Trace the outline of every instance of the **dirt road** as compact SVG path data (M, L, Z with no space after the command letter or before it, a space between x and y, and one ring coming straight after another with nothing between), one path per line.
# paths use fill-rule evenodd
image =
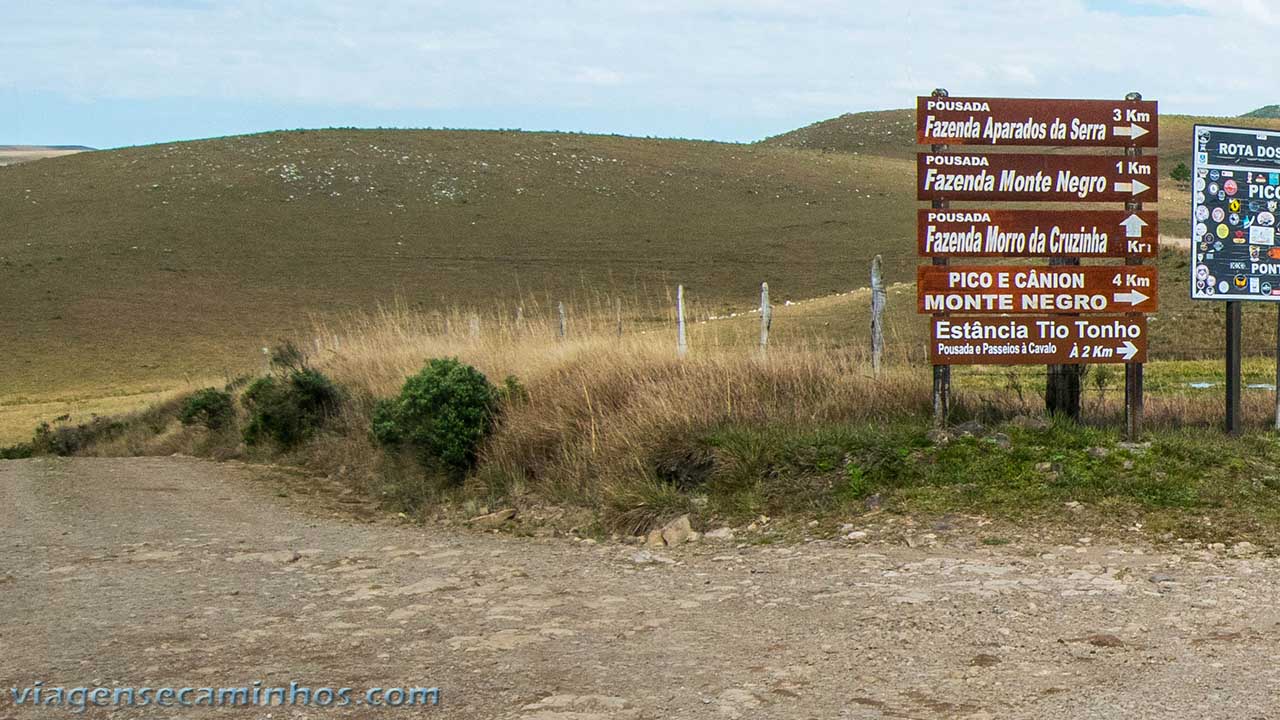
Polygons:
M960 534L929 548L847 541L744 547L710 540L645 556L632 546L512 537L451 528L403 526L327 516L247 466L168 459L45 459L0 463L0 710L0 718L73 716L68 710L15 707L9 687L46 686L263 686L439 687L441 705L427 708L89 708L85 717L438 717L538 720L630 718L1255 718L1280 716L1278 561L1211 550L1075 545L986 547Z

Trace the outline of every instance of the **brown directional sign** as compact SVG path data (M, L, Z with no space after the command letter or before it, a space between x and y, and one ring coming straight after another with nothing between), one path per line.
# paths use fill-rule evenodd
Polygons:
M1132 101L988 98L918 97L917 102L917 143L922 144L998 145L1025 146L1098 147L1109 146L1158 147L1157 103L1153 101Z
M1104 314L1108 313L1151 312L1157 309L1157 274L1154 266L920 266L917 270L918 311L924 313Z
M1151 257L1156 254L1158 231L1157 213L1102 210L1076 211L919 209L917 231L918 252L924 256L955 258L972 257Z
M1037 201L1070 202L1154 202L1157 198L1157 163L1154 157L1125 158L1094 155L1053 155L998 153L919 153L917 157L917 199L922 200Z
M1141 315L1120 317L936 317L931 320L931 356L933 365L972 364L1012 365L1017 364L1064 364L1145 362L1147 357L1147 319Z

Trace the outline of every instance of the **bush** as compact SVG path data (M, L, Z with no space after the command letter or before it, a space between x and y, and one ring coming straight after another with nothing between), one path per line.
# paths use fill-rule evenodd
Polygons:
M217 430L227 425L234 417L233 397L228 393L214 388L203 388L185 399L179 414L179 420L184 425L192 425L199 424L211 430Z
M6 460L17 459L25 459L34 456L34 446L30 443L20 443L10 446L4 447L0 447L0 459Z
M1191 174L1190 170L1186 164L1180 161L1172 170L1170 173L1170 177L1174 180L1180 182L1189 182L1191 179Z
M381 401L375 406L372 419L372 434L385 447L410 447L425 467L440 471L455 480L461 480L474 465L480 444L492 430L500 394L481 372L455 359L431 359L421 371L406 381L398 397ZM506 384L508 395L523 392L511 377Z
M337 411L341 402L341 391L327 376L310 368L303 367L290 370L285 374L260 378L249 384L241 399L251 416L244 433L246 443L252 445L268 440L285 449L295 447L324 425Z

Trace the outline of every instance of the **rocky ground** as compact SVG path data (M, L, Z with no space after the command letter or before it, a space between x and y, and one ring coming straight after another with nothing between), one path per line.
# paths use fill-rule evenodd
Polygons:
M1251 549L1104 542L1081 538L985 545L976 533L944 527L903 539L852 528L824 538L760 544L758 531L661 547L540 538L378 519L344 497L299 497L296 478L247 466L167 459L44 459L0 463L0 717L59 717L67 710L34 711L12 704L10 686L214 686L273 685L439 687L442 704L431 708L90 709L87 717L374 717L378 714L534 720L637 718L1261 718L1280 715L1280 674L1273 653L1280 635L1280 563Z

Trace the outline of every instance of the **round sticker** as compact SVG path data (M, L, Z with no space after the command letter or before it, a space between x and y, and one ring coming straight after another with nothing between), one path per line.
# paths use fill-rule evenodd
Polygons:
M1238 213L1233 213L1228 216L1227 220L1229 225L1239 225L1241 219Z
M1262 207L1261 203L1255 200L1254 201L1250 201L1248 206L1250 211L1256 213L1260 211Z
M1214 182L1209 184L1207 190L1210 195L1216 195L1220 190L1218 183Z
M1203 204L1207 198L1203 192L1197 192L1195 195L1195 202L1199 204Z
M1206 188L1206 182L1203 177L1196 178L1194 187L1196 191L1204 191Z
M1208 231L1207 226L1204 222L1198 222L1195 228L1195 236L1201 236L1205 235Z
M1261 226L1270 227L1275 225L1275 217L1273 213L1266 211L1262 211L1256 217L1256 223Z
M1225 193L1223 191L1219 191L1216 196L1219 201L1225 201L1226 197Z
M1234 283L1237 288L1244 288L1247 284L1247 279L1245 275L1241 274L1236 274L1233 279Z
M1214 170L1210 170L1209 174L1209 178L1215 181L1220 178L1220 172L1215 169Z
M1209 209L1203 205L1196 206L1195 214L1197 221L1204 221L1208 219L1210 215Z
M1203 280L1208 277L1209 271L1208 266L1202 264L1197 266L1196 275L1198 279Z
M1224 280L1219 282L1217 288L1219 293L1227 293L1229 290L1229 285L1227 281Z
M1272 293L1272 286L1270 282L1266 282L1262 282L1260 287L1262 294L1269 295Z
M1226 214L1222 207L1215 207L1212 211L1212 217L1213 221L1221 223L1225 218Z
M1219 239L1225 239L1230 235L1230 231L1227 225L1223 224L1219 224L1216 229L1216 233Z
M1228 195L1234 196L1238 190L1238 185L1234 179L1226 179L1223 184L1223 191Z

